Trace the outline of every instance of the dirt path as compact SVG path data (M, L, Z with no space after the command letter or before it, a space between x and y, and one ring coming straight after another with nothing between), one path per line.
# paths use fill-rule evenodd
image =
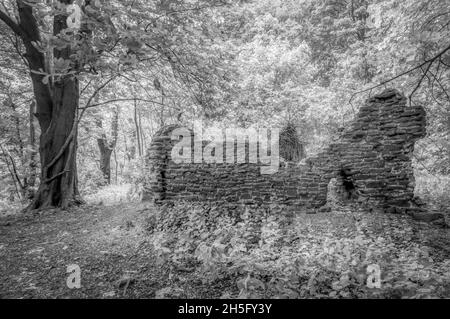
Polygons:
M110 207L90 207L68 212L54 211L45 213L39 216L11 216L0 219L0 298L73 298L144 297L153 297L155 291L164 284L165 270L155 271L151 250L144 236L143 223L145 218L144 207L140 205ZM67 287L66 282L68 275L67 266L77 264L81 268L82 288L72 290Z

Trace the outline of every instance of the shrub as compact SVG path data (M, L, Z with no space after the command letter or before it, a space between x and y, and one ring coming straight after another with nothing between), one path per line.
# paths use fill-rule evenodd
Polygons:
M165 206L149 219L149 228L160 263L168 263L180 268L193 268L204 285L226 280L234 282L234 290L226 292L225 297L248 298L352 298L365 297L448 297L450 292L444 288L450 286L450 260L436 261L423 244L409 218L404 216L391 216L383 214L356 212L337 212L309 217L303 214L293 218L278 207L265 208L236 206L232 208L177 203L172 206ZM376 264L381 270L381 290L367 287L368 267Z

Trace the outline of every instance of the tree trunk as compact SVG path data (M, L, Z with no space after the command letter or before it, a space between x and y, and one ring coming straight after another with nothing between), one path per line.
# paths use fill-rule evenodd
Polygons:
M76 159L77 147L77 112L79 100L79 91L78 80L73 77L67 77L62 80L55 83L54 93L54 100L52 116L52 120L48 129L41 134L39 151L41 162L41 182L33 203L31 208L36 209L52 207L59 207L66 208L72 205L80 203L77 181Z
M113 118L111 125L111 134L112 138L110 142L109 142L105 133L102 133L101 137L97 139L99 147L100 153L100 168L102 172L106 184L111 184L111 160L112 154L115 148L117 143L118 133L118 122L119 112L118 108L115 108ZM100 119L97 124L100 129L103 129L102 121Z
M119 183L118 182L118 165L119 167L117 159L117 153L116 149L114 149L113 154L114 154L115 170L115 184Z
M17 155L20 159L21 167L24 167L26 163L24 148L25 148L24 141L22 138L20 117L17 114L17 108L14 102L13 103L11 99L11 107L14 113L13 118L15 129L15 143L17 147ZM21 178L17 169L17 164L16 166L15 159L10 155L10 159L14 174L14 178L17 179L20 190L19 198L22 200L26 197L27 181L26 174L22 174L23 180ZM23 173L25 172L20 172Z
M70 75L65 75L55 78L50 88L46 85L42 86L42 78L31 72L37 102L38 116L41 128L40 145L39 150L41 162L41 174L40 185L30 208L35 209L54 207L66 208L74 204L78 204L82 202L79 197L76 160L77 148L77 136L79 97L79 82L77 77ZM53 30L55 37L67 27L67 15L62 14L54 17ZM55 49L53 55L55 59L61 59L70 60L72 52L71 47L67 46L61 50ZM48 99L38 99L37 96L48 96L49 90L51 93ZM61 3L70 4L72 0L62 0ZM74 64L72 68L78 68Z
M29 126L30 124L29 131L29 146L31 150L30 156L29 169L29 177L27 181L27 198L32 199L34 196L34 188L36 184L37 176L37 156L38 154L36 146L36 133L35 129L34 120L36 106L34 101L30 104L29 113Z
M136 130L136 134L135 135L137 138L137 145L139 158L143 157L142 156L142 149L141 134L140 119L139 121L138 109L136 99L134 102L134 121Z
M111 182L111 158L113 150L114 149L110 148L106 140L107 139L100 138L99 137L98 142L100 153L100 169L102 173L105 183L109 185Z
M37 44L41 43L41 35L37 20L33 11L33 5L24 0L16 0L17 7L18 23L1 11L0 19L6 23L16 35L22 39L26 52L24 56L27 60L33 87L34 95L36 102L36 113L41 131L39 150L41 162L41 175L39 188L29 209L43 209L51 207L58 207L65 208L74 203L80 203L79 199L76 164L78 111L79 101L79 85L77 77L69 74L51 78L47 81L43 81L45 74L51 74L51 70L48 66L53 64L53 59L71 60L73 52L70 45L60 49L56 49L47 56L39 50ZM67 26L67 13L60 12L53 18L53 35L58 36ZM72 4L74 0L58 0L65 5ZM76 71L79 66L72 62L71 69Z

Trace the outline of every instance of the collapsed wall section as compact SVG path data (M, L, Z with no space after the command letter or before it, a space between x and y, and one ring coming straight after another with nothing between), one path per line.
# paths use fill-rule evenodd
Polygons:
M344 131L338 139L319 154L294 165L281 165L277 173L270 175L261 175L260 164L176 164L171 157L172 148L178 141L172 139L172 133L178 126L167 126L157 133L148 150L145 192L144 199L160 203L178 200L204 202L253 204L275 204L284 205L294 208L318 208L326 205L330 181L337 183L346 199L370 204L388 209L394 212L402 212L409 208L414 195L414 177L411 159L415 142L426 135L426 115L424 109L418 106L407 106L407 99L396 90L388 90L370 99L361 109L350 127Z

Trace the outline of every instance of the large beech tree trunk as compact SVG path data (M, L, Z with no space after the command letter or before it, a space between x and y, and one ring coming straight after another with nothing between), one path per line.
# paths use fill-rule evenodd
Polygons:
M55 78L51 86L51 119L48 125L41 125L40 146L39 150L41 162L41 182L31 208L36 209L51 207L58 207L65 208L79 202L76 161L79 96L79 81L75 76L66 75ZM54 19L53 27L54 35L58 35L63 30L67 28L67 15L56 15ZM53 53L55 59L62 59L69 60L72 53L70 46L60 50L55 49ZM38 102L38 113L42 109L48 109L48 105L42 105ZM38 91L44 89L39 84ZM67 4L73 1L60 1Z
M79 203L78 195L76 161L77 142L77 115L79 103L79 86L78 79L72 75L61 76L44 83L45 72L50 73L47 65L52 65L51 56L47 56L50 62L46 64L46 56L33 43L40 43L41 37L37 21L33 13L33 8L26 2L22 0L17 0L17 4L19 19L17 23L3 13L0 17L23 41L26 52L25 57L28 63L36 102L36 113L41 131L39 147L39 152L41 163L41 171L40 186L29 209L43 209L51 207L60 207L65 208L74 203ZM54 17L53 30L55 36L63 30L67 28L67 17L64 13ZM65 48L60 50L54 50L53 55L54 59L62 58L68 61L72 53L69 45ZM59 0L65 4L71 4L74 0ZM76 64L72 66L73 70L77 68Z
M41 171L41 182L33 203L31 208L35 209L51 207L67 207L72 204L80 202L78 196L76 159L77 147L77 112L79 100L79 89L78 80L72 77L67 77L62 80L55 83L53 91L52 120L47 128L43 130L40 139L40 146L39 150L42 170Z

